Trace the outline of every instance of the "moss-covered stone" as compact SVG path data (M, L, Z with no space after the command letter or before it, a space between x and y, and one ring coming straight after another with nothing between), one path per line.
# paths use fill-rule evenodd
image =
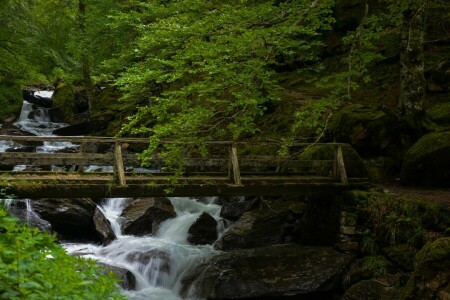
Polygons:
M330 121L328 128L331 138L337 142L350 143L362 157L371 157L384 156L396 158L400 161L403 154L411 143L412 138L407 133L408 131L406 125L394 114L386 110L357 104L348 106L339 111Z
M5 120L9 121L13 121L20 115L20 111L22 106L22 94L20 86L16 85L16 84L4 82L0 82L0 122L4 122Z
M417 254L415 259L414 270L405 288L402 299L418 299L422 300L433 299L449 299L442 296L448 295L447 291L450 284L450 238L442 238L432 242L427 243Z
M362 299L367 300L387 300L398 299L399 291L395 288L381 283L381 282L374 280L363 280L352 286L347 290L341 299L344 300L358 300Z
M67 85L61 82L57 88L56 88L54 93L52 97L53 102L52 111L52 117L53 121L57 122L61 122L70 124L73 123L74 116L77 112L76 107L76 98L74 90L71 85Z
M351 178L363 178L370 177L363 161L356 151L349 145L343 145L342 149L347 176ZM316 145L309 148L300 155L300 160L334 160L334 150L332 146L324 145ZM329 172L321 172L327 174Z
M450 126L450 102L444 102L446 103L441 103L433 106L426 110L426 114L428 118L439 125L446 126Z
M450 131L447 132L431 133L424 136L415 143L407 152L404 158L401 173L401 181L406 184L410 184L432 186L450 186Z
M408 271L412 271L414 264L414 258L417 250L405 244L401 244L399 245L394 245L387 247L383 248L383 251L387 257L397 265Z

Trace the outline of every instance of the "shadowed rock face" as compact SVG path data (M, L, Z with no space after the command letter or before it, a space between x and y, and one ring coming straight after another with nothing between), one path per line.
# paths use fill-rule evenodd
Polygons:
M168 219L177 216L170 201L166 198L156 198L138 198L125 208L121 216L122 220L122 230L124 234L133 235L143 235L155 233L162 222Z
M401 182L410 185L436 186L450 187L450 131L427 134L419 139L408 151L404 157L401 173Z
M56 199L40 199L32 200L32 206L34 211L50 223L55 231L60 234L61 238L70 240L75 239L88 240L107 244L115 238L109 223L101 212L97 209L97 205L90 199L86 198L73 198L69 199L60 198Z
M188 236L187 240L194 245L199 245L212 244L217 238L217 232L216 228L217 226L217 222L209 213L203 212L191 226L188 231Z
M183 279L184 288L182 292L184 297L189 297L188 287L190 283L195 282L199 298L218 299L234 299L291 296L297 295L301 296L316 295L323 293L327 293L341 285L341 274L353 257L348 254L342 254L330 247L308 247L291 244L285 244L244 250L237 250L218 254L188 275Z
M214 244L215 249L227 251L237 249L245 249L294 242L304 245L332 246L336 241L339 232L340 202L336 196L323 199L317 198L299 199L289 199L285 200L281 199L271 201L265 200L252 204L253 208L246 212L231 226L222 235Z
M108 272L113 272L120 281L119 283L122 288L126 290L134 290L136 287L136 279L132 272L126 269L115 266L108 265L103 263L97 263L103 266L105 270L105 274Z
M97 232L99 237L102 242L103 245L107 245L111 243L112 241L116 239L116 236L113 231L110 223L103 214L97 206L94 212L93 219L93 220L96 232Z

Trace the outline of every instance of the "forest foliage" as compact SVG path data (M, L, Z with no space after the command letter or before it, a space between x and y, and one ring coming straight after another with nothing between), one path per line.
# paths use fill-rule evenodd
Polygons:
M385 60L397 61L398 69L407 68L403 77L416 82L419 87L423 85L423 62L408 65L414 58L402 54L415 51L421 60L426 41L409 49L414 36L441 41L448 39L447 25L450 8L445 2L437 0L417 0L405 1L383 0L358 1L344 0L267 0L263 1L243 0L221 1L191 0L132 0L128 1L114 0L97 1L89 0L38 0L32 1L4 0L0 5L0 101L7 104L20 96L16 91L19 86L38 84L53 84L62 80L91 90L87 85L115 87L122 97L107 105L120 109L128 118L120 121L123 125L120 134L151 137L152 145L147 153L151 153L162 139L173 139L192 142L201 146L204 141L216 139L236 140L257 137L261 129L258 124L272 109L286 104L285 89L279 75L288 72L307 88L313 87L315 96L288 113L295 115L287 143L299 137L320 134L329 115L345 101L350 101L354 93L373 79L372 69ZM413 95L402 104L407 108L409 99L420 104L423 93L419 90L416 95L405 93L404 98ZM418 14L426 15L426 23L415 23L414 31L406 30ZM351 11L338 11L341 6Z

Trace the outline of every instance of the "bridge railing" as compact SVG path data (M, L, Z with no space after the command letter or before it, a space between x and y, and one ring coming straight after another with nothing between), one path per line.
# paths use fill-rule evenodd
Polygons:
M278 142L247 142L213 141L206 143L207 156L200 154L195 147L186 143L186 152L183 158L183 164L186 168L186 176L206 175L211 177L216 176L226 177L232 184L241 185L244 178L255 177L271 180L280 175L284 177L306 175L315 175L334 178L344 184L348 184L348 180L342 150L343 144L335 143L320 144L298 143L291 145L289 154L282 156L277 153L282 145ZM0 140L14 142L8 152L0 152L0 170L11 170L12 166L19 165L32 166L24 171L32 172L45 169L50 170L49 166L76 166L76 168L59 168L63 172L77 171L82 174L87 166L91 165L102 166L113 166L117 181L120 186L127 186L127 178L131 178L134 172L127 172L127 167L141 167L141 162L138 158L138 153L147 148L149 140L141 138L127 138L68 136L0 136ZM302 160L300 154L311 147L325 145L332 147L334 156L329 159ZM69 142L77 146L61 151L48 153L36 152L34 148L41 146L45 143ZM151 156L150 163L151 175L155 177L168 174L164 173L165 161L156 152ZM163 143L177 143L169 141Z

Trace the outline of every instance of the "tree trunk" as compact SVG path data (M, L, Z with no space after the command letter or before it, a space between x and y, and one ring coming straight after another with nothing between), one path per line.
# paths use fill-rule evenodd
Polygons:
M403 12L403 22L401 48L400 61L401 66L400 77L400 81L399 104L402 111L405 116L416 124L423 115L423 106L425 99L424 54L423 52L425 24L425 1L421 0L409 0L409 8Z
M90 72L90 68L86 35L86 0L79 0L78 5L79 3L79 25L81 36L82 42L80 43L81 47L81 59L83 80L86 91L86 95L88 103L89 111L90 115L92 115L92 101L94 96L93 89L93 85L91 79Z

